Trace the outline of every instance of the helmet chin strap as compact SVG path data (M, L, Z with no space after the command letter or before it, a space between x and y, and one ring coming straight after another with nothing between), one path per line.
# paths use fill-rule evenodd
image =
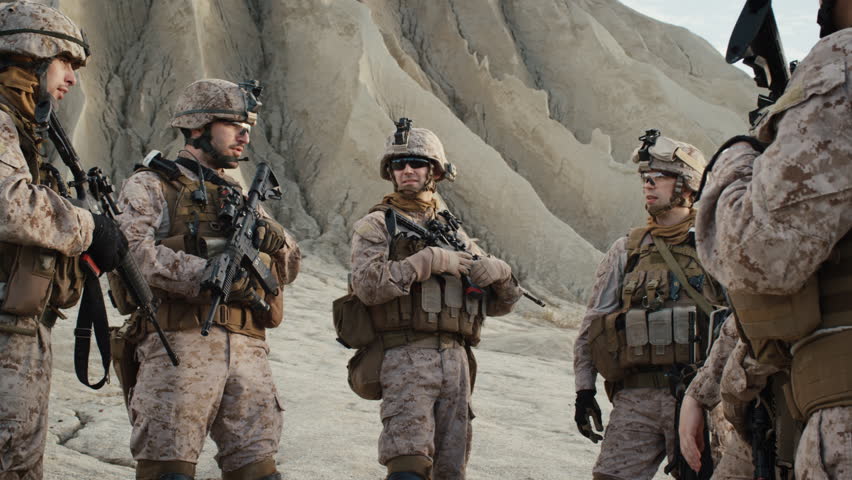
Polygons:
M241 158L222 154L212 143L212 136L209 123L204 128L201 136L192 139L191 144L194 147L199 149L208 155L211 165L216 168L231 169L236 168L234 163L242 161L248 161L247 157Z

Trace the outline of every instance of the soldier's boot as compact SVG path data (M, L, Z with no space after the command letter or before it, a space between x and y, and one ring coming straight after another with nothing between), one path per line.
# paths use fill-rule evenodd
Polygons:
M164 461L138 460L136 467L136 480L193 480L196 466L194 463L179 461Z
M409 472L397 472L388 476L386 480L425 480L425 478L415 473Z
M257 462L246 465L236 470L227 472L223 472L222 480L282 480L281 474L277 470L275 461L272 457Z
M428 457L420 455L406 455L392 458L388 461L386 465L388 473L386 480L431 480L432 460Z

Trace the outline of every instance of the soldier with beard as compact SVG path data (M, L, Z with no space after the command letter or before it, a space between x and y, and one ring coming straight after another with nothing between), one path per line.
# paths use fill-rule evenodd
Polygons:
M226 169L235 169L247 144L260 107L253 84L238 84L210 78L192 83L179 96L171 124L183 133L186 143L174 162L150 154L147 165L126 181L118 202L124 212L118 219L130 243L130 248L160 304L156 317L182 363L173 367L158 338L143 319L132 317L127 329L138 343L134 353L139 363L135 386L121 385L129 393L128 408L132 425L131 448L139 480L192 480L197 460L208 432L218 447L216 458L225 480L280 480L275 460L282 429L282 406L272 379L264 330L278 326L282 320L283 297L279 291L265 297L272 307L269 312L254 311L247 306L252 293L265 294L248 276L234 283L228 303L219 307L209 337L199 334L210 307L210 295L198 292L208 260L220 253L227 233L217 221L224 194L241 191L238 182L225 174ZM263 212L255 238L265 262L282 286L295 280L301 257L296 241L277 223ZM132 375L122 374L125 383Z
M707 267L727 288L740 325L740 341L733 349L722 377L722 396L733 423L744 429L744 407L754 401L767 384L767 377L790 376L776 402L784 402L795 418L807 421L795 455L795 477L802 479L839 479L852 477L852 359L850 347L852 332L852 166L852 0L822 0L818 16L822 38L796 68L783 95L763 113L751 136L735 136L720 148L702 194L703 206L696 222L699 255Z
M52 370L51 329L62 309L72 307L80 298L83 278L78 256L85 250L103 271L115 269L120 254L126 251L126 241L111 219L74 205L61 195L65 193L65 185L57 169L44 162L42 139L35 123L35 111L37 103L60 101L76 83L75 70L85 65L89 52L83 33L69 18L53 8L30 1L0 4L0 363L0 480L35 480L43 477L42 461L47 431L49 389Z
M379 462L387 467L389 480L463 480L470 450L472 413L470 403L475 365L470 347L478 344L481 325L485 316L505 315L523 294L507 263L482 252L463 230L458 229L458 237L478 259L474 260L471 254L431 246L399 236L391 238L385 223L386 210L391 209L422 226L430 220L442 219L435 194L437 181L454 179L455 168L447 162L441 141L429 129L411 128L409 119L400 119L396 133L388 138L385 151L380 161L380 176L394 184L394 193L388 195L355 225L351 248L351 286L357 296L367 307L373 328L383 344L384 352L380 375L382 392L381 416L383 428L379 441ZM461 277L469 276L469 280L485 290L485 296L479 299L465 294Z
M593 479L652 479L664 457L673 460L675 449L675 416L676 402L670 378L691 365L699 363L707 345L706 336L695 342L697 332L706 332L708 316L722 300L722 288L706 273L695 252L693 227L695 214L692 204L705 164L703 154L694 146L661 136L657 130L649 130L642 139L644 144L633 153L633 161L639 164L646 209L650 215L647 226L635 228L614 243L598 268L593 289L574 349L574 366L577 397L575 419L581 433L596 443L603 438L592 430L592 418L598 431L603 429L600 409L595 399L595 378L599 372L603 377L613 408L593 474Z

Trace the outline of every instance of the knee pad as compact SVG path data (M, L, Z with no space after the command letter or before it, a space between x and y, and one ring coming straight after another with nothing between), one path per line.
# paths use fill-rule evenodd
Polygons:
M425 478L417 474L410 472L396 472L388 476L386 480L426 480Z

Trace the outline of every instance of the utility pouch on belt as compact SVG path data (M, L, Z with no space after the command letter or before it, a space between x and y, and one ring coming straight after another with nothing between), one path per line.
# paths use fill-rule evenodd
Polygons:
M136 311L138 307L129 291L125 287L124 283L116 271L107 273L107 277L109 288L108 295L114 307L118 310L121 315L129 315Z
M333 321L337 337L337 341L347 348L361 349L368 346L376 340L376 336L368 310L361 300L352 292L333 301Z
M120 384L128 414L132 391L137 381L137 376L140 365L136 359L135 352L136 345L144 334L140 331L138 322L145 321L134 316L127 320L123 327L110 327L110 351L115 372Z
M589 328L589 341L593 363L600 374L609 382L617 382L625 377L625 368L621 363L618 355L619 345L624 343L624 331L617 328L620 311L605 316L593 318Z
M21 246L16 249L16 255L6 287L6 297L0 306L0 310L18 316L31 316L41 314L47 304L56 268L56 252L32 246Z
M643 309L631 309L626 313L624 318L625 326L625 335L627 347L623 357L623 367L627 368L636 365L647 365L649 362L649 335L648 324L646 318L646 311Z
M652 365L671 365L674 361L673 349L671 347L673 338L672 315L672 309L667 308L657 311L648 314L648 328L649 342L651 345L650 357Z
M380 400L382 397L382 388L380 379L384 353L383 343L381 339L377 339L366 347L359 349L349 361L347 366L348 372L348 381L351 389L360 397L369 400Z
M81 297L83 289L84 279L84 274L78 257L69 257L61 254L57 254L56 259L56 267L53 281L53 285L49 301L50 306L61 309L69 308L77 304Z

